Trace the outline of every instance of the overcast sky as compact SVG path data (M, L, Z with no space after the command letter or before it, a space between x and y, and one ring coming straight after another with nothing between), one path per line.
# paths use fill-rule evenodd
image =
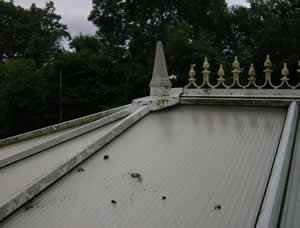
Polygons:
M92 7L92 0L52 0L56 8L56 12L62 16L62 23L68 25L68 30L72 36L76 35L80 33L87 34L94 34L96 30L95 26L87 20L87 18ZM23 7L28 8L33 2L39 7L44 7L47 0L14 0L15 4L20 5ZM234 4L247 5L246 0L225 0L230 5Z

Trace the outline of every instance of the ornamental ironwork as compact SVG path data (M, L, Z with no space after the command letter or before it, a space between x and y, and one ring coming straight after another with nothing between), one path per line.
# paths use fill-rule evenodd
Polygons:
M273 84L272 79L272 63L268 54L264 63L265 70L264 71L265 79L264 83L260 84L256 83L256 74L253 63L251 64L248 72L249 77L247 83L243 85L240 81L240 64L237 56L234 58L232 74L233 74L233 80L231 84L226 84L224 76L225 74L222 63L217 73L218 77L217 82L214 86L210 81L210 77L211 71L209 71L210 65L206 56L203 64L203 72L202 70L203 80L199 86L196 81L196 77L195 64L191 65L189 73L189 83L183 88L189 88L193 86L197 88L201 88L205 86L212 88L225 87L223 88L229 89L235 87L246 89L252 85L257 89L261 89L269 86L274 89L278 89L285 85L291 89L295 89L300 86L300 82L295 85L290 84L288 74L289 76L289 70L286 63L284 63L281 72L282 77L280 79L281 82L277 85ZM300 60L298 63L299 68L296 72L300 73Z

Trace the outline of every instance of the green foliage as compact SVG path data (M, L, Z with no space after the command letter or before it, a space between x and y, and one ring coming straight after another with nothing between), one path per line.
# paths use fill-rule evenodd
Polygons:
M59 22L61 18L59 15L55 14L55 8L53 2L50 1L46 3L45 8L42 9L37 7L33 4L28 10L14 5L13 2L6 2L0 0L0 38L1 36L0 45L0 61L5 63L8 59L15 58L32 58L40 66L43 64L48 62L56 56L63 50L61 44L62 38L69 38L68 32L66 31L67 27Z
M151 79L151 75L149 74L145 74L147 71L143 65L139 63L129 62L124 62L119 64L113 68L113 74L118 78L117 82L121 89L119 97L116 99L120 99L119 103L120 102L124 104L130 102L135 98L147 96L149 93L149 82Z
M57 58L53 65L54 73L49 80L52 81L59 82L59 78L60 70L62 74L63 95L64 118L68 119L77 117L95 112L99 110L99 105L104 104L103 106L109 106L108 101L112 102L117 96L117 91L110 90L109 86L116 84L114 76L111 72L113 66L111 61L104 57L93 54L87 51L83 51L79 53L66 53ZM100 107L101 109L105 109L107 107ZM57 87L56 91L58 91Z
M152 1L142 0L132 0L128 1L116 0L93 0L93 9L88 19L98 27L97 35L106 48L106 52L117 59L128 56L138 62L146 64L149 56L153 58L154 54L153 52L156 41L161 40L167 44L169 35L168 34L170 26L177 26L180 24L186 24L191 26L191 30L184 39L196 39L199 33L205 31L207 40L220 47L218 40L222 37L218 32L225 29L222 17L225 13L226 5L224 0L215 0L211 1L205 0L191 0L179 1L175 0L165 1L156 0Z
M214 45L212 41L209 40L207 32L203 30L198 32L198 34L194 35L194 39L190 38L193 31L193 27L185 23L177 23L177 24L169 26L167 36L167 41L165 47L166 51L168 54L168 65L173 67L169 70L169 74L177 75L177 79L174 86L183 86L186 82L187 76L189 71L189 67L191 63L196 63L200 66L196 67L198 68L202 67L202 63L205 56L209 56L212 69L216 71L217 63L224 62L225 60L222 54L222 50Z
M148 86L144 86L146 80L141 75L144 70L140 65L132 63L126 64L125 63L117 64L113 63L111 59L102 55L94 54L84 48L83 50L77 53L64 53L51 64L44 68L44 74L47 80L50 92L47 98L48 105L58 113L59 111L59 82L60 73L62 76L62 90L63 120L67 120L79 117L99 111L126 104L139 95L146 96L145 90L148 90ZM58 114L50 121L58 122ZM144 87L144 90L137 92L135 88Z
M85 35L79 34L81 35L76 36L71 40L70 44L70 48L75 49L76 52L81 52L79 51L87 50L94 54L101 54L103 48L100 42L96 36Z
M296 64L299 59L300 47L297 42L300 38L300 10L299 1L289 0L249 0L250 8L239 6L228 8L224 0L172 0L168 1L154 0L93 0L93 8L88 19L99 28L94 36L80 34L72 39L70 46L75 52L65 51L61 45L61 40L70 38L66 26L60 23L61 17L55 13L55 6L50 0L42 10L33 4L30 9L24 9L11 2L0 1L0 138L5 137L59 122L60 96L60 74L62 78L62 95L63 121L128 103L135 98L148 95L154 60L155 43L159 40L163 40L169 74L177 75L177 80L173 81L173 87L183 87L186 83L190 64L196 64L197 78L201 75L203 59L206 55L210 60L211 80L216 80L218 67L222 62L226 73L224 77L231 77L233 56L237 55L241 64L242 82L248 78L247 71L250 63L254 63L258 74L256 79L262 78L263 64L266 54L271 54L275 79L279 81L282 62L288 62L292 80L295 80Z
M263 72L263 63L267 54L271 55L271 60L273 64L274 76L273 78L279 82L280 74L283 62L288 62L291 72L296 72L297 62L299 59L300 46L296 43L300 38L300 29L299 25L300 21L300 13L299 2L292 0L270 0L266 1L256 0L249 0L251 8L239 7L235 7L231 9L230 22L232 29L226 40L228 48L227 54L242 56L242 62L248 65L254 63L258 72ZM291 79L296 79L292 75Z
M7 132L10 134L15 134L40 127L45 125L43 121L43 116L46 110L46 82L33 60L20 59L16 60L10 60L2 67L1 76L2 81L0 85L0 94L1 124L3 128L2 133Z

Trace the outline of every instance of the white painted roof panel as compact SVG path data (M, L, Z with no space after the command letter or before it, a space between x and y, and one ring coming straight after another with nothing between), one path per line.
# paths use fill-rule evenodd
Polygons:
M31 182L39 177L52 168L57 166L66 159L79 152L87 147L94 142L112 127L116 122L105 126L90 132L80 137L73 139L25 159L17 162L6 167L0 169L0 181L1 185L0 192L0 202L5 201L31 183ZM49 139L57 136L62 134L54 133L41 137L46 137ZM40 142L40 140L35 141L34 139L30 139L28 144L36 142ZM24 141L24 145L27 146L27 141ZM19 147L18 143L15 147ZM65 133L67 131L62 131ZM10 145L13 146L14 144Z
M151 113L119 137L105 147L97 154L82 164L83 172L73 171L35 199L31 206L27 206L5 221L2 227L41 227L46 228L58 227L62 228L67 227L157 227L228 227L246 228L254 225L262 199L280 136L286 112L284 109L270 108L207 106L186 106L182 105L168 110ZM141 174L142 179L140 181L130 176L132 172ZM109 154L110 160L103 160L103 154ZM111 204L111 200L116 200L116 205ZM166 196L166 200L162 200L162 196Z

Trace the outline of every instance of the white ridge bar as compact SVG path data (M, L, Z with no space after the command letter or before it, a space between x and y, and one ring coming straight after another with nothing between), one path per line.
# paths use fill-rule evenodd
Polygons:
M1 139L0 142L0 148L7 145L19 142L41 136L67 129L72 127L76 127L85 124L95 121L99 119L107 116L119 111L129 108L131 104L127 105L126 105L111 109L93 114L75 119L64 122L39 129L25 133L7 138Z
M108 132L87 148L66 160L31 183L26 187L4 202L0 202L0 221L1 221L25 203L44 190L56 181L74 168L92 155L98 151L105 145L114 139L127 129L138 121L150 112L149 107L147 106L142 106L133 113L118 123Z
M89 132L117 120L129 115L135 111L136 107L132 106L132 107L126 109L115 113L96 121L71 131L60 136L54 138L46 142L40 144L28 149L15 154L10 154L0 155L0 168L28 157L46 150L57 145Z
M256 228L274 228L278 226L280 212L284 194L286 180L287 180L288 173L295 135L296 128L298 117L299 112L299 108L296 102L292 102L289 107L286 119L281 137L274 164L270 179L262 206L261 212L260 212L257 223Z

